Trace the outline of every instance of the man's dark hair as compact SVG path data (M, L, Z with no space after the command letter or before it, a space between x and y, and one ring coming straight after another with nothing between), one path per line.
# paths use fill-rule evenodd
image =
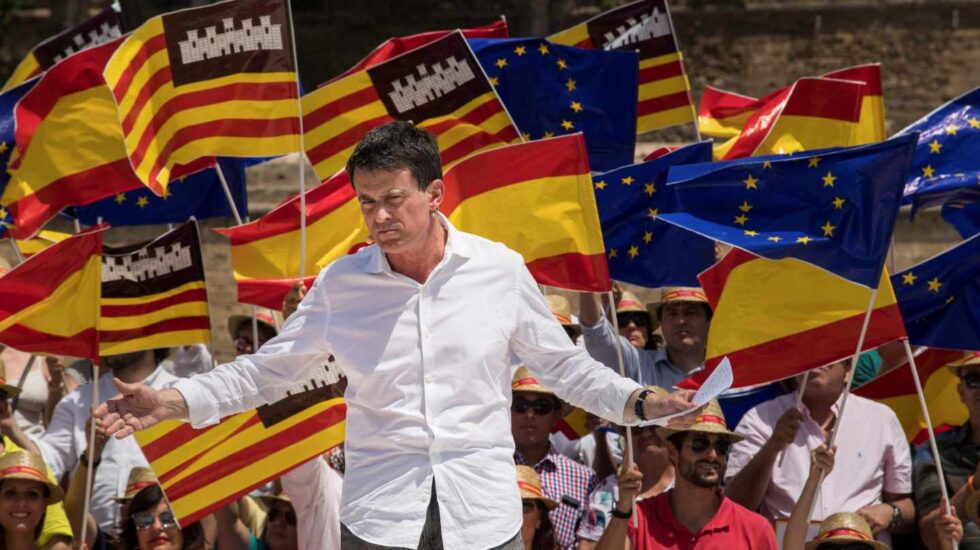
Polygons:
M435 138L429 133L416 127L411 122L397 121L371 129L357 145L347 163L346 168L353 186L356 170L379 171L391 171L408 169L416 180L420 189L424 191L431 182L443 176L440 156Z

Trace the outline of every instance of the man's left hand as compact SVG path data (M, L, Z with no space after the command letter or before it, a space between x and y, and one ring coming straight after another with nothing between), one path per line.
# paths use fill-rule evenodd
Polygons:
M860 515L867 521L873 532L876 535L887 530L891 522L893 515L893 506L883 503L874 505L867 506L861 509L856 512Z

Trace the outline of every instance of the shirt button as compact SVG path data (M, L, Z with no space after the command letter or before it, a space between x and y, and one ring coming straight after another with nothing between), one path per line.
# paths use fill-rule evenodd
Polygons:
M424 378L427 383L432 383L434 380L434 375L432 374L426 374Z

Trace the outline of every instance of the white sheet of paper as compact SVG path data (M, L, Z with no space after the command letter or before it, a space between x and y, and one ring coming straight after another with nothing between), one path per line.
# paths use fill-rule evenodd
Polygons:
M728 358L724 357L718 366L704 382L700 388L693 397L692 402L699 407L718 397L723 392L731 387L733 383L733 374L730 362ZM672 414L640 423L639 426L647 426L651 425L666 426L670 419L688 414L684 411L680 411Z

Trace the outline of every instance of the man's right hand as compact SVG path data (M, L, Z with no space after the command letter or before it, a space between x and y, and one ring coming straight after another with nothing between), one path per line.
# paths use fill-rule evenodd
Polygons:
M189 415L188 406L180 392L174 389L157 390L141 383L129 384L114 378L113 382L120 393L120 395L100 404L93 413L105 429L107 435L121 439L137 431L146 429L164 420L171 419L185 419Z
M768 443L775 451L781 451L795 440L804 419L803 413L794 406L785 412L779 419L776 424L771 437Z

